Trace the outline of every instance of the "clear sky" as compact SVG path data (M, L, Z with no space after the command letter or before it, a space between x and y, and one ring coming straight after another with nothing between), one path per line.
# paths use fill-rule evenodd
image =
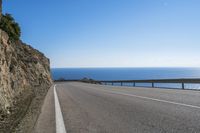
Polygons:
M51 59L51 67L126 67L200 67L200 0L4 0L4 11L12 14L22 27L22 35L21 39L35 48L41 51Z

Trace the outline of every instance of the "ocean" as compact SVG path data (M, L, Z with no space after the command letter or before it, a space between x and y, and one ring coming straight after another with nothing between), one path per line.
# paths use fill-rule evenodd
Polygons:
M134 80L155 79L164 79L185 78L200 78L200 68L54 68L52 69L51 70L52 76L54 80L63 78L66 79L75 79L90 78L96 80ZM177 88L181 88L181 84L157 84L156 83L157 87ZM198 84L186 84L186 88L189 89L200 89L200 85ZM138 83L137 86L150 86L150 84L148 84ZM132 86L128 84L127 84L126 86Z

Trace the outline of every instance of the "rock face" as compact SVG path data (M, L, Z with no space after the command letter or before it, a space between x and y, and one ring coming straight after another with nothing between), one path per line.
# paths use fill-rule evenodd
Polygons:
M8 35L4 31L0 30L0 132L29 132L31 126L34 126L34 122L37 120L37 116L39 112L40 107L45 96L52 83L49 64L49 59L47 58L41 53L30 46L25 44L20 41L10 42ZM20 123L27 123L26 127L20 127Z

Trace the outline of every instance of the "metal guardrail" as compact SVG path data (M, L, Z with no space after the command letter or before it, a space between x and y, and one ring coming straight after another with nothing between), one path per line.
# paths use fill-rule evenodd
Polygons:
M122 87L124 83L133 83L133 86L136 87L136 83L151 83L151 87L155 87L155 83L180 83L182 87L182 89L185 89L185 84L200 84L200 79L153 79L151 80L122 80L106 81L98 81L101 82L101 83L106 85L109 84L114 85L114 83L120 83L120 84Z

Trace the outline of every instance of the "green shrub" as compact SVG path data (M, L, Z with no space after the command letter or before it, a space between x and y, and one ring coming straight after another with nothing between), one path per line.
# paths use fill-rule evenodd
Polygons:
M0 22L0 28L6 32L7 32L7 33L12 40L19 40L21 35L21 30L19 24L16 22L15 21L13 17L12 18L11 14L5 14L4 16L3 14Z

